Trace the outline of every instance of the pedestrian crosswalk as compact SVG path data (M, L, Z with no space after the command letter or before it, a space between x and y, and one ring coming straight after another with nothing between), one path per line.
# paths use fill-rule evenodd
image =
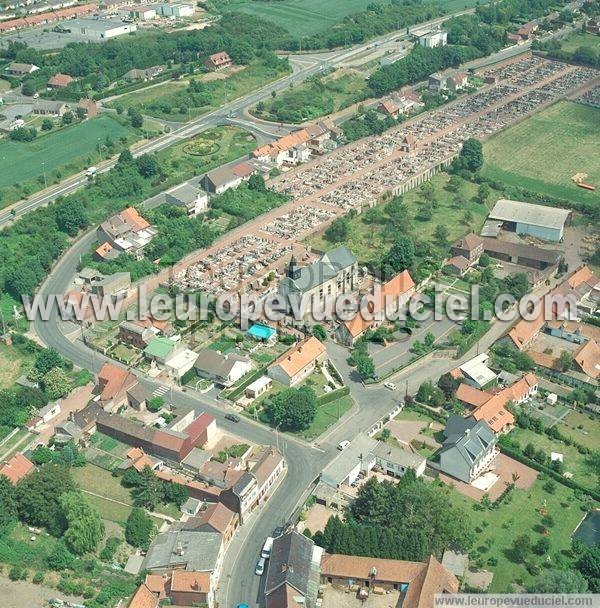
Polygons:
M153 396L156 397L158 396L163 397L169 390L170 389L166 386L162 385L158 387L153 391Z

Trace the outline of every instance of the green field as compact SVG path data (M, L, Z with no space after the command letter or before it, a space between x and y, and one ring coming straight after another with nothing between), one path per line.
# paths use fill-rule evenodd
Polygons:
M316 415L313 421L307 430L301 433L304 438L311 440L316 438L322 434L327 428L338 421L340 417L344 415L355 403L350 395L346 395L326 404L318 406Z
M600 109L564 100L491 138L484 145L484 156L486 160L483 170L484 176L546 195L571 201L591 203L597 201L600 188L600 129ZM596 192L587 191L576 186L570 178L577 173L587 173L586 182L599 188Z
M565 558L559 553L569 548L571 535L585 514L580 500L575 497L573 491L560 484L555 484L555 492L551 494L544 490L545 481L538 479L529 490L515 490L509 500L495 509L482 508L470 498L464 496L453 489L446 490L453 503L464 506L469 514L475 536L473 554L478 557L471 559L471 564L494 572L494 577L489 591L493 593L507 593L510 584L515 582L527 586L536 578L529 573L524 564L515 562L511 549L514 539L522 535L528 535L534 545L542 536L541 523L543 508L554 519L554 525L548 528L548 538L551 543L550 551L544 556L538 556L532 553L528 559L539 566L545 562L550 567L556 567L557 561Z
M580 33L574 33L566 37L560 41L562 50L569 52L573 52L580 47L588 47L596 50L600 50L600 37L592 34L579 32Z
M108 137L114 141L127 136L133 131L107 116L101 116L38 138L31 142L15 142L7 140L0 141L0 188L11 186L19 182L39 178L45 168L47 175L57 170L66 174L74 172L87 166L89 160L97 159L96 145L104 143Z
M368 5L372 4L371 0L281 0L270 2L251 0L231 0L219 9L230 11L238 11L254 15L263 18L280 26L297 36L305 36L326 30L343 20L347 15L366 10ZM456 11L478 4L477 0L438 0L452 11ZM389 4L391 0L380 0L377 4L384 5Z
M569 436L575 441L591 449L598 449L600 445L600 421L597 416L586 412L576 411L572 411L565 417L559 425L559 429L565 434Z

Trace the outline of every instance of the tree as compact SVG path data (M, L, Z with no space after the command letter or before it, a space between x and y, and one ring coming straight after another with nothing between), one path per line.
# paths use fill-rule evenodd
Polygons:
M52 129L54 125L51 119L47 118L44 118L41 125L41 130L45 131L53 130Z
M47 562L50 569L60 572L72 567L76 557L71 553L63 540L59 540L54 546L52 551L47 558Z
M522 298L529 293L531 286L525 273L517 273L512 275L511 275L504 280L504 286L507 292L512 295L518 300Z
M565 372L571 369L573 364L574 358L573 354L569 351L563 350L559 357L558 364L560 371Z
M454 192L458 192L462 186L463 180L457 175L452 175L448 181L445 187L447 191Z
M142 128L144 120L142 115L138 110L134 108L129 108L128 113L132 127L137 128Z
M64 532L66 525L60 501L61 496L65 493L76 489L74 481L67 467L51 463L48 463L30 474L18 484L16 497L20 518L30 525L46 527L51 534L59 535Z
M120 154L118 158L117 164L122 165L132 163L134 160L133 156L129 149L124 149Z
M75 109L75 113L76 117L80 120L82 120L86 117L87 113L85 108L83 107L76 107Z
M375 376L375 368L373 360L371 356L365 351L364 353L360 353L359 357L355 357L356 367L357 371L362 379L364 380L372 378Z
M480 204L485 204L487 201L491 193L491 188L487 183L483 183L479 185L478 190L477 199Z
M349 220L347 216L342 216L335 219L325 231L324 235L327 240L331 242L341 242L346 240L349 235Z
M147 409L151 412L157 412L161 410L165 403L164 397L159 396L154 396L147 401Z
M484 268L486 268L490 266L491 260L490 256L486 253L481 254L481 255L479 259L479 265Z
M531 591L535 593L548 594L556 594L561 593L568 594L587 593L589 588L587 582L580 572L572 570L548 570L538 578L532 586Z
M44 375L41 381L41 385L44 391L52 401L65 396L69 393L72 387L72 383L65 371L60 368L54 368Z
M21 88L21 91L22 95L26 96L31 97L36 93L36 89L34 83L30 80L24 82Z
M600 544L596 544L585 548L579 556L576 563L577 570L582 574L587 581L591 592L596 593L600 593Z
M6 476L0 474L0 503L1 507L0 512L0 536L4 532L9 524L17 519L18 512L17 507L16 490L14 486Z
M40 375L44 375L53 369L58 367L62 367L64 363L64 360L57 350L52 347L41 350L37 353L34 364L34 368Z
M483 153L483 148L481 142L474 138L470 138L464 142L459 157L455 161L454 165L456 168L463 169L473 172L480 170L483 165L484 160Z
M449 235L449 231L446 225L440 224L436 226L434 234L435 238L442 244L446 243Z
M54 452L49 448L43 445L38 445L33 451L30 456L30 459L34 464L39 465L45 464L53 460Z
M455 392L459 385L459 381L454 378L450 373L446 373L440 377L437 384L438 388L444 393L446 400L450 400L454 395Z
M398 273L410 268L413 266L415 259L415 250L413 241L408 237L403 235L399 235L386 257L386 260L393 270Z
M175 504L179 508L187 500L189 496L189 492L186 486L178 483L164 482L163 484L164 498L166 502L170 502Z
M128 543L134 547L145 549L149 547L154 530L154 525L152 519L145 513L143 509L135 507L132 510L126 522L125 531L125 538Z
M265 192L266 188L264 178L259 173L255 173L250 176L248 183L248 189L260 192Z
M326 329L321 325L317 324L313 326L312 330L313 336L314 336L322 342L326 341L328 336Z
M94 551L102 540L104 532L104 525L96 509L91 506L79 491L71 491L61 495L60 502L67 525L64 535L64 539L69 549L76 555L80 555Z
M144 507L150 510L154 510L159 503L161 503L164 497L164 492L161 480L157 478L153 470L147 466L141 471L137 487L133 490L134 504L137 506Z
M62 116L61 121L63 125L69 125L73 122L74 118L74 114L70 111L66 111Z
M135 160L137 168L139 174L143 177L150 177L158 173L159 169L159 165L157 160L154 155L147 154L143 154Z
M20 265L15 267L10 267L5 278L5 284L8 292L20 301L22 295L26 295L33 296L38 283L38 278L33 269L30 266Z
M70 236L75 236L82 229L86 228L89 223L86 208L82 201L76 198L68 198L57 204L56 216L58 228Z
M547 554L550 549L551 545L549 538L544 536L537 541L533 547L533 551L538 555L543 555Z
M532 550L531 538L527 535L520 535L513 541L512 548L513 553L517 562L523 563L530 554Z
M266 406L267 412L273 424L280 426L282 430L299 431L306 430L312 422L316 414L317 406L316 395L312 388L305 386L298 388L288 388L275 395Z

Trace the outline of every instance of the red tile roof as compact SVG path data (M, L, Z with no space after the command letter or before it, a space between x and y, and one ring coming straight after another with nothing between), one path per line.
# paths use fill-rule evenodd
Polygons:
M129 608L157 608L159 604L159 600L148 588L143 582L133 596L129 604Z
M149 227L150 225L139 213L134 207L129 207L119 214L119 215L123 221L125 221L131 228L134 232L138 232L145 229Z
M134 374L111 363L104 363L98 375L99 382L101 390L101 401L109 401L115 397L120 393L137 384L137 379Z
M595 379L600 378L600 347L595 340L589 340L581 346L574 356L575 362L588 377Z
M11 458L0 466L0 475L4 475L10 480L13 485L15 485L22 479L35 469L35 465L21 453L17 453Z

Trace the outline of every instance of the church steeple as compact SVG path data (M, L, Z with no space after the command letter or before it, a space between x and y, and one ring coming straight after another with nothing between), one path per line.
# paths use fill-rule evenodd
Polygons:
M297 265L296 259L294 255L292 254L289 264L287 274L288 278L294 280L299 278L300 274L300 269Z

